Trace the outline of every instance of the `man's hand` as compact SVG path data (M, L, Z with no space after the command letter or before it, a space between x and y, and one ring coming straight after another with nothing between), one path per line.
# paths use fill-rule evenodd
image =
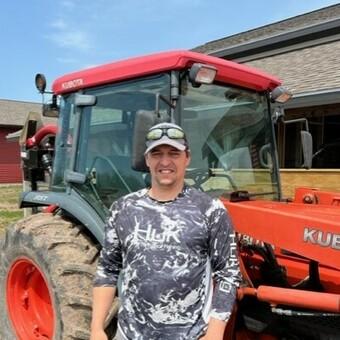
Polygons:
M91 333L90 340L108 340L108 338L104 330L98 330L96 331L92 331Z
M206 334L202 337L201 336L200 340L223 340L224 333L226 326L227 323L221 320L215 319L216 318L211 318L209 322L208 327Z
M116 292L116 287L95 287L93 290L93 301L92 312L91 333L90 340L109 340L105 332L104 333L104 328L105 320L108 314L114 297Z

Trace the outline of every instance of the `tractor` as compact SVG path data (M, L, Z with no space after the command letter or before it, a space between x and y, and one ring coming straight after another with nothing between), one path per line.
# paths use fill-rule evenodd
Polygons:
M27 211L26 216L8 227L0 244L0 332L5 340L62 339L89 339L91 318L92 284L103 239L104 225L112 202L122 196L150 185L150 176L144 160L145 132L155 123L170 122L178 124L187 132L191 153L191 162L186 173L186 182L196 188L220 199L231 215L237 234L239 258L243 276L232 319L228 323L224 339L340 339L340 210L327 193L319 193L307 188L297 189L295 197L289 199L282 196L275 132L275 125L285 123L280 111L292 94L277 78L257 69L219 58L183 50L176 50L122 60L67 74L55 80L52 86L51 101L43 105L42 116L55 118L55 124L43 125L39 119L29 115L20 137L21 157L25 189L20 195L19 206ZM304 167L310 167L312 156L312 138L308 130L302 130L297 146L304 157ZM115 333L119 303L118 294L107 319L106 333L111 338ZM35 79L36 86L42 94L47 93L44 74L38 74ZM319 194L326 196L320 205Z

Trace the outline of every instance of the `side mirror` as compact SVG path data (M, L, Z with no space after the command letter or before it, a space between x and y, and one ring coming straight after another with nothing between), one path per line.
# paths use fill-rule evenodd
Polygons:
M287 121L283 120L284 125L285 124L298 123L305 123L306 127L306 130L302 130L300 131L301 135L301 144L303 155L303 162L304 160L302 167L306 169L310 169L312 167L313 151L313 142L311 133L309 132L308 121L306 118L298 118L296 119L289 120ZM281 113L280 117L284 117Z
M46 86L47 84L46 79L44 75L44 74L37 73L35 77L35 83L36 87L41 94L45 93Z
M303 155L304 162L302 167L306 169L310 169L312 167L313 151L313 145L312 136L310 132L302 130L301 133L301 140Z

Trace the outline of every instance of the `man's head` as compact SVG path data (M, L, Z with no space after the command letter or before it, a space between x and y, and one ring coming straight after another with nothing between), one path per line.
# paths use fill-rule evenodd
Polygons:
M171 187L177 191L181 190L185 176L186 169L190 162L190 153L186 136L182 128L177 125L170 123L161 123L150 128L146 135L146 142L147 148L145 155L146 163L150 171L152 179L152 187L162 189L167 188L167 190Z
M146 143L147 149L144 154L146 154L154 148L160 145L168 145L172 146L181 151L188 150L188 142L185 134L182 128L176 124L170 123L161 123L154 126L149 129L146 135Z

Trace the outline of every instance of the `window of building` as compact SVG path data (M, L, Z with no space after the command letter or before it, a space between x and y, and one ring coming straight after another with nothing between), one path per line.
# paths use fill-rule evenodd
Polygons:
M313 138L313 159L312 168L321 169L340 169L340 108L326 108L328 107L318 108L317 107L299 110L291 110L286 113L286 120L300 118L307 118L309 130ZM305 123L296 123L292 124L281 124L276 127L279 155L280 168L301 168L303 164L303 160L300 131L305 128Z

